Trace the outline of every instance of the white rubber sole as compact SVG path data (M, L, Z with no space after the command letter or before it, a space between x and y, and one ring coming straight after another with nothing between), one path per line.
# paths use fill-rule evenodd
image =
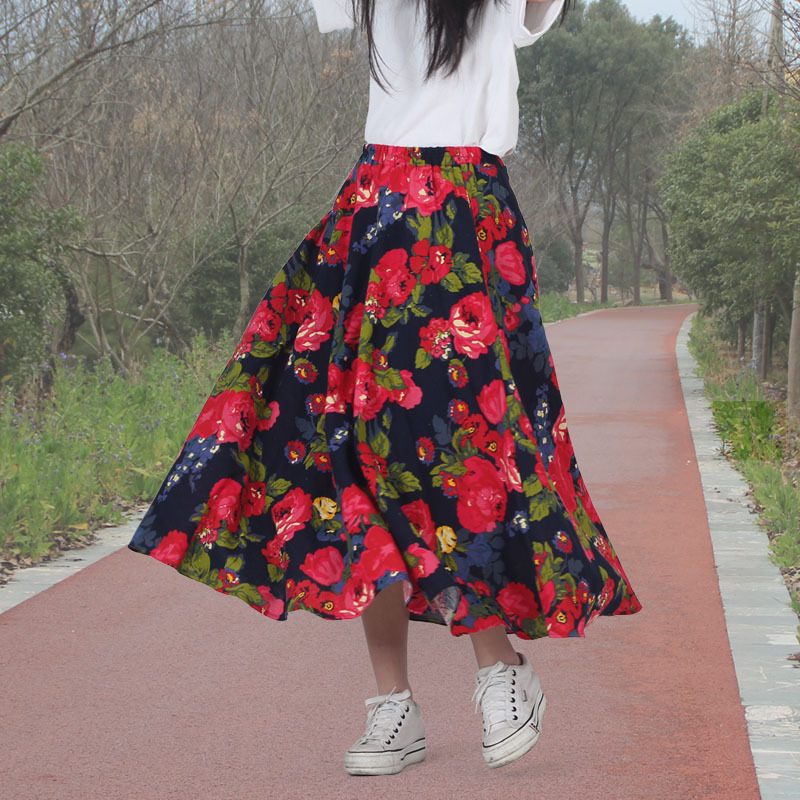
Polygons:
M344 762L346 771L352 775L371 775L396 774L410 764L421 762L426 758L426 738L423 737L400 749L380 752L346 752Z
M520 728L506 738L491 746L483 746L483 754L485 762L491 767L499 767L514 761L529 751L537 742L541 734L542 726L542 721L546 707L546 696L540 691L533 706L530 716Z

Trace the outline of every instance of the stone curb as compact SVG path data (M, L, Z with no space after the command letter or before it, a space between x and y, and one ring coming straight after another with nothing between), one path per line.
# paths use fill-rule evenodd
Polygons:
M125 523L119 526L105 528L95 531L99 540L85 547L68 550L54 559L33 566L16 569L10 576L7 583L0 587L0 614L5 612L97 561L114 552L129 542L140 519L147 509L143 506L140 510L132 512Z
M711 408L704 391L704 381L694 373L698 364L688 349L688 333L696 311L686 316L677 336L676 357L688 420L703 488L715 562L730 644L762 800L788 800L800 797L800 664L788 658L800 650L796 634L798 619L792 608L789 593L778 567L770 561L767 535L757 524L757 514L752 511L746 498L747 482L721 453L721 441L714 426Z

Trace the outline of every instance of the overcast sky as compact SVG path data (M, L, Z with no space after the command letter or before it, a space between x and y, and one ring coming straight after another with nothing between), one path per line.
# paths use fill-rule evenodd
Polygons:
M660 14L663 17L671 16L681 24L691 30L696 26L694 18L697 14L693 0L621 0L629 9L634 17L642 21L646 21L656 14Z

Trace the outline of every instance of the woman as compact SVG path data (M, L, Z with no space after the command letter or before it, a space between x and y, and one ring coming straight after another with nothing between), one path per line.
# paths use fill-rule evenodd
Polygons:
M391 774L425 758L425 733L419 706L413 699L406 668L408 620L447 625L454 636L470 634L477 662L474 699L483 716L482 756L491 767L511 763L538 740L546 703L540 681L527 657L514 649L507 634L522 638L584 636L584 626L598 615L627 615L641 608L586 490L572 449L552 357L539 311L538 284L530 238L502 160L516 145L518 122L515 47L530 45L550 27L569 0L312 0L320 32L359 27L368 37L371 76L364 148L323 219L310 231L267 289L129 546L223 593L236 596L269 618L283 621L292 610L305 609L327 619L362 618L379 694L367 699L366 731L344 756L350 774Z

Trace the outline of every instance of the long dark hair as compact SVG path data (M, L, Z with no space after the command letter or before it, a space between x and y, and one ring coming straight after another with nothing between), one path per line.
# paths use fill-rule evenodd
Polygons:
M508 0L412 0L424 4L426 16L425 34L428 45L429 57L424 79L428 80L437 70L443 70L445 77L453 73L460 62L465 42L470 39L475 22L489 2L504 3ZM374 43L372 26L376 0L351 0L353 18L366 34L368 43L370 72L380 86L386 88L378 75L376 68L376 48ZM562 24L572 1L566 0L558 24Z

